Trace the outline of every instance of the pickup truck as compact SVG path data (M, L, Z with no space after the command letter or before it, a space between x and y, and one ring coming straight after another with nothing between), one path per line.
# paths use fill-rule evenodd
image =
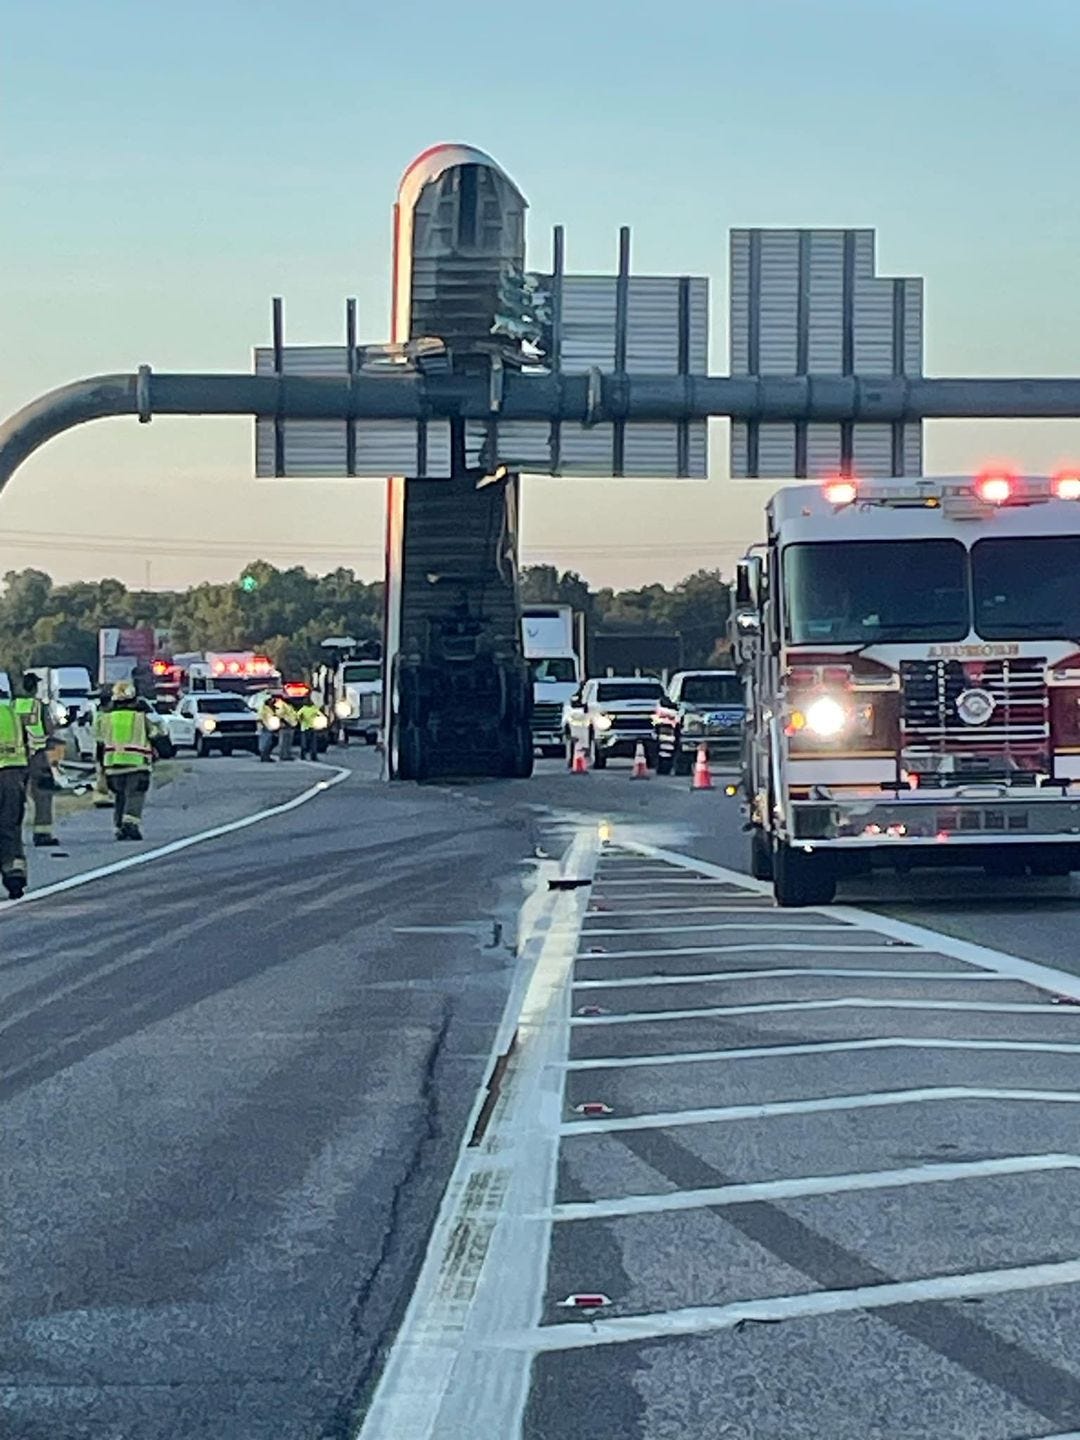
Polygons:
M734 671L715 669L677 672L671 679L667 695L656 711L653 722L656 736L658 774L688 774L692 768L694 755L699 745L705 743L710 756L740 756L746 713L745 697L742 681Z
M567 764L572 765L576 746L583 745L593 769L603 769L611 756L633 757L638 743L643 743L650 766L656 763L656 747L653 718L659 703L665 699L664 687L658 680L640 677L590 679L566 703L563 725Z

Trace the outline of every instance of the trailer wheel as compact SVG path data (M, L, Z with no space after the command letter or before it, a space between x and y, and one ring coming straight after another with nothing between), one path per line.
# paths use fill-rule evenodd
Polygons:
M830 856L806 852L781 843L776 846L772 859L774 894L777 904L783 908L792 908L830 904L836 896L836 874Z
M766 881L773 879L773 857L771 844L768 836L761 828L755 826L751 833L750 873L754 879Z

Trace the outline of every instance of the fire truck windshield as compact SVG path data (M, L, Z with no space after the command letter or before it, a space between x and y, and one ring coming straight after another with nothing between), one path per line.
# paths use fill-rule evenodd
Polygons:
M879 642L963 640L969 632L967 551L958 541L940 540L829 542L801 543L785 547L782 560L787 636L792 644L856 644L862 646Z
M1080 635L1080 535L978 540L971 553L975 622L976 631L984 639L1077 639Z

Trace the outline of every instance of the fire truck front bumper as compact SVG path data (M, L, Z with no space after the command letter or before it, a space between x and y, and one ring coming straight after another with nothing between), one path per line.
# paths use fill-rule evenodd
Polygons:
M789 802L788 827L790 840L834 848L986 846L1009 844L1080 843L1080 792L1073 799L1058 788L1052 792L1031 790L1020 794L935 794L838 796L834 793Z

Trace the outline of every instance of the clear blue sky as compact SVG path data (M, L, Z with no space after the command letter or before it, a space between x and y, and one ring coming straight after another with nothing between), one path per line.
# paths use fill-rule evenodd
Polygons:
M0 85L3 265L0 269L0 412L74 376L150 363L159 369L248 369L251 345L267 337L269 295L283 293L291 340L337 338L344 295L358 296L364 339L386 337L390 208L399 175L414 153L440 139L462 139L493 152L529 196L534 263L545 259L551 223L567 224L570 268L611 267L618 224L632 223L637 268L713 276L714 368L726 368L726 231L734 224L876 225L881 271L926 276L928 372L1080 374L1080 202L1077 197L1080 27L1078 0L785 0L581 0L524 7L506 1L189 0L178 6L131 0L37 0L7 7ZM62 577L108 573L154 585L230 575L251 555L376 573L381 549L382 487L374 483L252 482L248 423L174 421L142 427L120 420L86 428L55 442L27 465L0 500L0 570L33 562ZM699 565L724 565L753 532L761 491L725 480L726 443L718 426L715 478L706 485L581 484L530 482L525 511L526 556L548 555L602 583L673 579ZM1080 449L1077 426L933 426L929 468L962 468L992 450L1035 468Z

